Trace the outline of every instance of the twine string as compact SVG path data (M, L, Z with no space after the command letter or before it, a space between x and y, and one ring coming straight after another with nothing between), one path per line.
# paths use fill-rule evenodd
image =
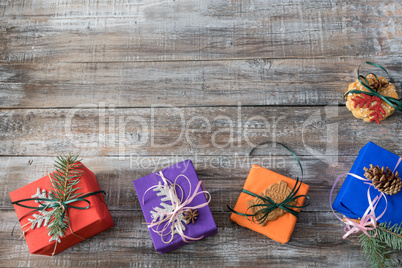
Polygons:
M205 236L195 237L191 237L185 234L181 222L181 216L184 212L201 208L207 206L211 200L211 196L209 192L202 190L201 192L200 189L203 181L199 181L193 193L192 190L192 186L188 177L183 174L178 175L172 183L167 179L161 171L156 173L162 180L164 184L162 185L155 185L148 188L144 193L142 199L143 204L145 204L145 196L148 191L157 187L161 187L166 190L168 198L172 205L173 209L170 211L156 211L163 217L156 217L149 223L145 223L152 231L159 235L164 243L169 243L173 241L175 231L178 233L184 242L189 243L189 241L200 240ZM177 182L179 178L184 178L189 186L189 193L184 200L184 190ZM207 201L197 205L190 205L194 198L200 194L207 195ZM180 199L178 197L178 193L176 188L179 188L181 192ZM170 237L167 241L163 238L170 235Z

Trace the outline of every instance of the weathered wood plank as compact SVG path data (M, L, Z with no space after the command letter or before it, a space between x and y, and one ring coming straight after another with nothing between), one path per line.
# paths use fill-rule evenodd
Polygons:
M252 165L257 164L289 177L300 177L300 170L294 158L284 151L282 156L260 156L251 158L244 156L193 156L157 157L147 156L122 160L117 157L85 157L83 163L96 174L100 188L106 191L105 200L111 210L141 210L138 198L133 187L132 181L139 178L167 167L185 159L191 159L200 179L204 181L206 189L212 194L211 210L215 212L222 212L227 211L226 205L234 206L236 202ZM309 195L313 203L303 211L330 211L329 202L329 192L336 178L340 175L349 171L356 156L325 157L319 160L314 157L299 157L304 167L304 174L303 181L310 186ZM36 180L53 171L54 157L0 157L0 190L0 209L12 209L8 193ZM340 188L341 182L336 188Z
M341 157L339 166L329 167L310 157L301 157L306 173L304 181L311 186L309 194L313 203L301 213L291 240L287 245L282 245L254 232L241 227L230 221L225 204L235 204L249 167L235 167L233 161L226 161L224 166L210 166L208 157L198 158L194 163L201 179L205 181L206 186L212 195L211 208L218 227L218 234L214 236L187 246L163 256L155 252L147 230L141 223L143 218L131 181L132 179L152 172L154 167L135 166L126 161L121 161L117 158L91 157L85 159L84 163L95 172L101 188L107 190L106 200L115 222L115 227L75 246L58 255L53 259L28 254L25 242L17 240L18 235L9 236L16 221L16 216L9 204L2 206L0 224L0 238L7 243L8 247L0 247L0 252L4 257L1 265L36 266L42 265L85 266L89 265L96 266L112 265L117 266L155 266L163 263L168 266L185 266L191 263L206 266L241 266L257 261L257 265L280 267L296 263L301 266L332 267L337 258L343 257L341 263L336 262L343 267L365 266L356 238L342 240L342 226L329 211L328 198L329 188L338 173L347 171L354 157ZM7 192L23 185L52 170L53 157L1 157L0 187L3 191L1 197L2 205L8 201ZM286 167L273 167L278 172L298 173L295 163L286 160ZM260 164L263 158L258 157L253 160ZM86 257L89 251L92 258ZM30 166L28 160L34 160ZM281 157L271 159L278 161Z
M342 226L329 210L328 193L336 176L349 170L360 148L370 140L402 156L402 123L400 115L394 115L380 125L368 124L356 119L342 105L342 94L355 77L356 66L367 60L377 62L389 69L396 84L401 81L402 2L362 0L350 2L334 1L221 0L183 1L128 0L109 2L86 0L58 1L4 1L0 1L0 142L0 240L0 266L137 267L249 266L276 267L367 267L355 238L342 240ZM101 188L107 192L106 199L116 226L64 252L53 259L29 254L25 242L9 235L17 219L7 193L52 172L54 156L70 152L80 153L85 163L97 176ZM192 159L199 175L212 195L211 206L219 231L217 235L162 256L155 252L147 228L141 224L143 217L132 183L135 179L187 158ZM230 222L226 204L234 205L252 163L257 163L280 173L292 176L300 174L293 158L282 149L260 149L251 160L247 155L253 145L266 140L282 141L291 147L300 157L305 169L304 181L311 186L309 194L313 202L301 215L291 241L286 245L278 244L263 236Z
M178 106L194 106L245 105L323 105L343 103L343 93L347 90L348 84L355 81L357 68L361 63L363 73L375 72L380 75L386 74L363 63L368 59L353 57L351 58L269 60L265 59L222 61L156 62L69 63L44 63L0 64L0 107L18 108L71 107L88 103L100 104L108 106L113 105L117 107L132 107L170 104ZM402 59L393 57L376 57L369 60L379 63L388 69L396 85L402 81Z
M107 107L67 109L4 109L0 111L0 155L48 155L52 156L65 152L80 152L82 156L104 155L108 156L153 155L247 155L255 145L265 141L277 140L286 143L299 155L312 155L318 158L323 155L354 155L367 141L372 140L397 154L401 154L402 128L402 118L398 115L394 115L379 125L375 123L367 123L357 119L344 107L332 106L306 108L302 107L205 107L179 108L167 106L169 108L138 108L116 109Z
M245 1L241 0L227 1L222 0L160 1L151 0L145 1L130 0L114 2L82 1L20 1L6 1L0 8L0 12L4 17L1 22L0 57L1 62L72 62L198 60L203 59L209 60L243 58L310 58L336 56L349 56L400 55L402 37L400 15L402 8L402 3L398 2L364 0L351 2L337 1L288 1L284 3L274 0Z
M53 258L34 255L29 254L25 241L18 241L18 235L11 236L11 231L16 220L15 212L9 210L3 211L0 223L0 238L7 243L8 247L0 247L3 258L1 265L8 266L28 266L32 267L45 266L71 266L78 267L85 266L100 267L111 266L118 267L123 266L144 267L159 266L168 267L172 266L179 267L198 266L208 267L225 266L246 266L250 264L254 266L268 267L333 267L334 265L342 267L362 267L366 266L356 238L342 240L342 232L341 223L336 221L332 213L328 212L315 213L311 212L301 213L290 242L285 245L273 241L262 235L241 227L229 220L229 213L213 212L219 234L185 246L177 250L164 255L157 254L154 249L147 228L141 224L143 217L141 211L134 211L129 213L125 211L111 211L116 226L57 255Z

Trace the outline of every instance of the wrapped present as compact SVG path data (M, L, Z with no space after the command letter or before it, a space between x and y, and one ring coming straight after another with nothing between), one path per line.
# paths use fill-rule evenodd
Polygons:
M349 85L349 89L345 94L346 106L353 114L357 118L363 119L364 121L369 122L375 121L379 124L389 116L393 114L397 110L402 111L402 101L398 99L398 95L395 87L390 81L389 75L385 68L375 63L369 62L365 62L368 64L377 67L383 71L388 75L388 80L383 77L378 77L373 72L366 76L360 75L359 67L357 71L357 81Z
M269 237L274 240L284 244L289 241L297 220L297 214L303 206L309 186L296 180L284 176L254 164L251 169L240 195L231 215L231 220L245 227Z
M162 254L178 248L188 243L216 234L217 230L212 214L208 205L210 198L210 194L202 189L202 183L198 178L191 160L187 160L166 168L160 171L138 179L133 182L156 251Z
M398 156L369 141L360 151L358 156L355 161L338 194L333 204L333 208L347 217L354 219L362 218L368 209L370 200L374 200L376 196L381 197L381 192L377 189L384 189L379 185L372 185L377 183L366 178L370 176L366 173L366 169L370 174L370 164L374 169L377 165L381 169L382 167L387 168L394 174L401 173L402 169L401 158ZM402 192L391 194L378 199L376 203L375 213L377 216L382 215L378 218L378 222L402 223L402 213L398 212L402 210ZM400 182L400 178L394 182ZM370 196L368 199L368 192ZM386 189L383 190L387 193Z
M372 267L388 267L400 264L400 261L396 259L394 253L398 252L402 243L402 216L400 212L402 208L402 197L401 190L402 184L399 174L402 170L402 158L378 146L371 142L369 142L362 148L349 173L340 175L335 181L331 191L329 199L334 216L344 224L344 231L343 240L353 234L359 234L359 240L365 257ZM333 204L332 203L332 198L336 185L346 174L347 176ZM338 216L336 210L344 215L342 217Z
M66 192L67 197L59 201L53 191L62 190L62 186L56 190L53 188L56 178L61 178L61 172L59 170L9 193L23 231L29 249L32 254L53 255L58 253L101 232L114 226L110 213L105 203L95 176L93 172L88 169L80 162L74 162L74 169L81 171L76 173L71 173L69 179L70 186Z

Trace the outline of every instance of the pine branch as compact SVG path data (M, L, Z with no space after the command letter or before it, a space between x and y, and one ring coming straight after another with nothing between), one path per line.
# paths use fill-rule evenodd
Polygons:
M359 240L365 256L366 260L370 263L371 267L386 267L399 265L400 261L391 255L402 250L402 222L399 226L398 224L392 225L389 223L384 222L377 226L377 234L374 238L375 230L367 231L371 237L364 234L364 233L359 236Z
M379 239L384 242L387 246L395 250L401 251L402 249L402 223L398 225L399 224L395 224L391 226L391 223L387 223L385 222L378 225L377 229L377 233L378 239Z
M80 188L76 186L80 181L83 172L79 163L78 155L70 155L66 156L59 156L55 162L56 171L50 175L52 185L50 190L53 197L61 203L65 201L70 200L80 195L76 192ZM69 224L68 214L62 205L51 211L52 213L48 227L48 233L51 237L51 241L54 240L60 242L60 237L64 237L67 228Z

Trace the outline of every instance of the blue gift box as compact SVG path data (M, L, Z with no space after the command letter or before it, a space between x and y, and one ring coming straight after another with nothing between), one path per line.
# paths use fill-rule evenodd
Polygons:
M333 204L333 208L339 212L350 218L357 219L362 217L369 205L367 195L369 184L366 184L362 181L348 175L345 180ZM369 168L370 163L381 168L381 166L388 167L393 171L398 162L400 157L369 141L360 151L358 156L353 165L349 173L355 174L364 178L365 171L362 169L365 167ZM398 194L392 195L386 195L388 202L387 208L385 214L377 221L380 222L402 223L402 190ZM385 208L387 202L382 197L375 211L376 216L379 216ZM372 186L370 190L371 199L373 199L381 193ZM396 170L402 175L402 163L400 163Z

